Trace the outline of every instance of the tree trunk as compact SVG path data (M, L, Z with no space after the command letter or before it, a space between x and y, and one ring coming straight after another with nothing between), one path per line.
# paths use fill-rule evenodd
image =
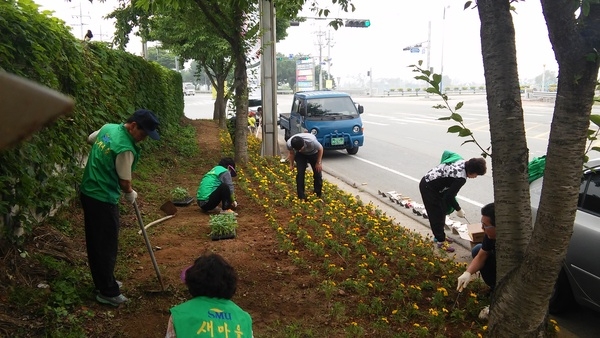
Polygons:
M223 129L227 129L227 116L226 114L227 110L226 103L227 105L227 100L225 96L225 81L226 77L222 76L217 78L217 82L216 97L214 105L213 119L218 121L219 128Z
M494 171L494 196L496 204L498 283L490 314L489 335L495 337L543 337L545 333L548 302L569 242L575 215L586 137L598 70L598 59L585 59L591 55L597 56L599 28L595 24L598 17L598 5L592 5L589 16L582 21L583 31L579 31L573 14L577 4L569 0L542 0L551 40L559 63L559 76L557 97L549 140L544 185L532 239L527 246L531 226L531 216L527 178L528 157L519 89L514 40L514 28L510 11L510 0L479 0L477 4L482 25L481 29L482 51L487 89Z
M543 322L535 319L535 326L530 324L533 310L531 306L535 301L530 302L529 289L535 285L524 283L523 276L515 269L526 265L519 265L523 260L531 232L531 210L529 205L528 166L529 155L526 140L516 58L515 35L509 0L485 0L477 2L481 24L482 54L486 81L487 101L491 135L494 196L496 207L497 241L496 245L497 267L497 286L491 309L489 333L493 337L536 336L541 332ZM519 304L524 300L528 300L526 304Z
M248 105L247 82L247 74L246 57L240 40L236 46L232 46L235 54L234 84L235 92L236 119L235 142L235 158L236 163L243 164L247 163L248 159L248 143L247 139L248 131Z

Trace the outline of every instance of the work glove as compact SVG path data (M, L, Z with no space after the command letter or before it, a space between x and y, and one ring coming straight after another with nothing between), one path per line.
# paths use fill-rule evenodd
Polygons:
M470 273L467 271L466 271L459 277L458 278L457 291L462 292L465 287L467 286L471 279L471 273Z
M456 213L457 216L461 218L465 218L465 214L463 210L461 209L462 210L457 210Z
M135 190L130 191L132 192L126 193L124 195L125 200L132 204L134 203L136 199L138 194L137 193Z
M237 208L238 205L237 201L233 201L232 204L232 206L233 208Z

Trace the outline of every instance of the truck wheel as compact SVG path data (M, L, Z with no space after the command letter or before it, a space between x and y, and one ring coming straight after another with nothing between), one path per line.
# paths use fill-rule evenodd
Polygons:
M574 299L570 284L566 272L563 267L559 274L550 299L549 304L549 312L552 314L556 314L561 313L571 308L574 304Z
M285 129L284 136L284 140L287 142L291 136L290 133L291 132L287 129Z
M346 149L348 153L348 154L352 155L357 154L357 153L359 149L359 147L355 147L351 148L348 148Z

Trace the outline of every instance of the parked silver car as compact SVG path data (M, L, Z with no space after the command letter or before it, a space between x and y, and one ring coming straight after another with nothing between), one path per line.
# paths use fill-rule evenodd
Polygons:
M600 159L595 159L588 162L582 174L577 211L572 235L565 260L554 289L550 302L549 309L552 314L567 310L573 304L573 300L579 304L600 312ZM539 202L543 179L538 179L530 184L532 212L535 218Z

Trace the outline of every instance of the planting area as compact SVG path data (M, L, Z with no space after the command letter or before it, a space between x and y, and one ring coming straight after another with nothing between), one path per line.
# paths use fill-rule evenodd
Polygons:
M323 200L311 198L302 203L295 198L294 174L276 158L257 157L258 140L249 138L251 162L245 167L239 166L236 181L238 208L236 239L213 241L208 237L210 216L202 213L196 204L179 208L176 217L147 229L166 288L161 291L132 208L124 202L121 206L122 233L116 275L124 283L122 291L132 302L118 308L98 304L94 299L93 288L85 262L82 213L76 202L54 222L71 224L73 230L67 237L45 226L37 231L38 235L26 249L29 258L22 258L18 251L4 249L0 269L0 302L7 305L0 309L0 336L22 337L57 336L70 331L73 337L164 337L171 307L188 299L188 293L180 278L181 272L202 252L217 252L226 258L238 271L238 291L233 300L253 316L255 337L475 337L485 333L484 323L476 318L479 310L490 302L484 295L488 289L477 280L458 298L455 290L456 278L464 269L464 264L455 263L443 253L435 252L430 241L405 230L373 207L325 182ZM183 187L194 196L202 175L216 164L221 156L231 150L231 140L211 121L189 121L197 131L200 152L185 163L176 162L168 153L157 159L154 168L141 168L134 178L134 186L140 195L139 204L146 224L163 216L159 209L173 187ZM31 257L44 253L79 269L79 273L65 279L67 286L55 283L59 273L50 271ZM73 306L63 306L64 313L58 313L56 307L41 307L34 299L51 299L50 289L74 287ZM234 337L233 333L226 335L215 331L214 337ZM38 287L43 282L50 288Z

